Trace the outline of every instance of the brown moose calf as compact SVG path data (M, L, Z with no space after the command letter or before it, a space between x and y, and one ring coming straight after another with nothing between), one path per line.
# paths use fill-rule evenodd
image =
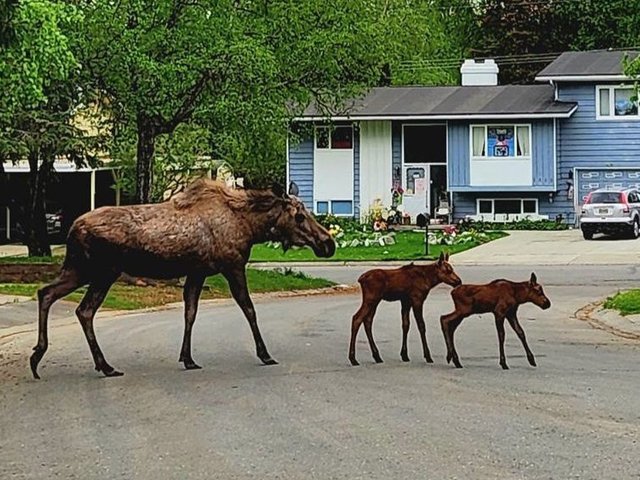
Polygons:
M410 324L409 312L412 308L421 337L424 356L428 363L433 363L426 339L426 328L423 316L423 305L430 290L438 284L443 282L453 286L461 285L461 281L448 262L448 255L441 254L438 261L428 265L419 266L412 263L396 269L377 269L369 270L359 277L362 293L362 304L353 317L349 353L349 359L352 365L358 365L355 354L355 342L360 327L363 322L373 358L377 364L382 362L378 349L373 339L372 328L373 319L378 305L382 300L389 301L400 301L402 321L403 336L401 352L402 361L409 361L407 350L407 336Z
M529 281L517 282L501 279L482 285L462 285L453 289L451 293L455 307L454 311L446 315L441 316L441 324L447 348L447 363L452 362L458 368L462 368L454 344L454 333L464 318L474 314L493 312L495 319L495 323L498 334L500 355L500 364L503 369L508 369L504 352L504 340L505 336L504 323L505 318L519 337L527 354L527 358L531 366L536 366L535 358L528 346L524 332L517 318L517 309L522 304L530 302L543 309L547 309L551 306L551 302L546 296L541 285L537 283L536 275L532 273Z

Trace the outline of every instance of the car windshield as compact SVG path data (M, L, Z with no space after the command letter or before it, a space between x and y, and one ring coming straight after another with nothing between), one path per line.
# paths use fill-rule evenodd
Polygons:
M588 203L593 204L609 204L622 203L622 194L618 192L596 192L591 194L589 198Z

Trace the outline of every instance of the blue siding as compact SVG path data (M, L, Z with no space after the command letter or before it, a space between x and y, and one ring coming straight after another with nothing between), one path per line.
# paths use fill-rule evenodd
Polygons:
M291 143L289 147L289 180L295 182L299 188L299 196L309 210L313 211L314 206L313 201L313 171L314 151L313 138L307 135L295 144Z
M448 165L449 189L455 188L466 187L470 185L470 148L469 137L470 131L469 126L469 122L455 121L448 121Z
M596 84L565 83L558 86L558 99L564 101L573 101L578 103L578 109L571 118L559 120L558 159L558 201L555 205L556 209L571 213L570 220L575 222L573 200L567 195L568 181L575 181L571 176L574 168L625 167L640 167L640 121L608 121L596 120L595 102Z
M496 187L476 187L470 186L470 125L475 124L531 124L532 146L532 187L524 188L528 191L550 191L554 189L554 169L553 146L554 138L553 119L536 120L522 118L505 122L487 121L448 121L448 148L449 186L452 191L491 191ZM524 190L523 187L509 187L508 190Z

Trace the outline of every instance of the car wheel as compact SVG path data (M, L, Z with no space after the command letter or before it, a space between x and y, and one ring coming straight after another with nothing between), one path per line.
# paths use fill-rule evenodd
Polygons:
M592 240L593 238L593 232L585 230L582 230L582 233L585 240Z
M640 235L640 224L638 218L636 218L631 226L630 235L632 239L637 239Z

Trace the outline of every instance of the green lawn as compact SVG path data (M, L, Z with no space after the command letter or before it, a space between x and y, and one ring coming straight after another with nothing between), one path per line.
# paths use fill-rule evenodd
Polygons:
M182 302L182 289L174 286L156 286L140 287L116 283L110 291L103 305L106 308L124 310L130 310L156 306L174 302ZM324 279L309 277L299 272L294 272L288 269L274 270L267 270L247 269L248 284L250 291L255 293L312 289L332 286L336 283ZM203 292L201 297L206 299L231 297L225 278L218 275L207 278ZM36 292L42 284L0 284L0 294L28 296L35 298ZM79 302L87 289L83 288L65 297L67 300Z
M612 297L607 298L604 304L605 308L619 311L623 315L640 314L640 289L634 289L627 291L618 293Z
M455 245L429 245L429 256L425 255L424 233L405 231L396 233L396 244L386 246L352 247L338 248L334 256L328 259L316 257L310 248L296 248L283 253L282 248L275 248L262 244L254 246L251 254L250 261L255 262L282 262L305 261L364 261L405 260L434 259L438 257L441 251L447 252L451 254L457 253L478 246L478 242L471 242ZM488 239L493 240L508 235L503 232L487 232Z

